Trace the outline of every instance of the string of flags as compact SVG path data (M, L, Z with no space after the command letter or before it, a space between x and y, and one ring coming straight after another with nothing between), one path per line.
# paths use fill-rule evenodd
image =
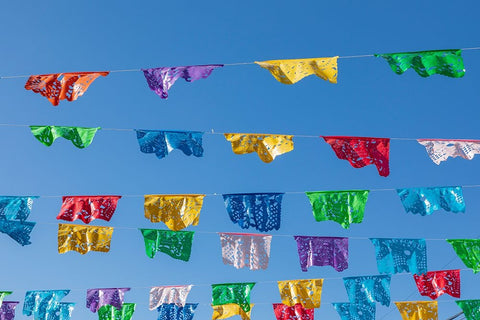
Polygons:
M436 74L454 78L462 78L466 72L462 56L462 49L450 49L448 50L437 50L395 53L367 55L385 59L392 70L399 76L411 68L421 77L427 77ZM61 100L73 101L84 94L92 83L99 77L105 77L109 75L109 70L99 72L75 72L35 75L30 75L25 85L25 89L38 93L48 99L53 106L57 106ZM269 71L276 80L284 84L293 84L312 74L331 83L337 83L338 68L337 63L338 56L330 57L303 59L292 59L261 61L255 61L254 63ZM149 88L153 91L162 99L167 99L169 90L177 80L181 78L188 82L195 81L208 78L215 69L223 68L224 64L166 67L150 68L138 70L143 72ZM476 50L480 48L466 48L465 50ZM18 77L0 77L4 79Z

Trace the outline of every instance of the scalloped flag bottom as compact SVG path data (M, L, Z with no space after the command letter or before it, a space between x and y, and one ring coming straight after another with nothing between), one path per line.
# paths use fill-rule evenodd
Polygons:
M361 168L373 164L376 166L380 176L386 177L390 174L389 167L389 156L390 138L357 137L337 136L321 136L332 148L338 158L349 162L353 168Z
M158 251L162 252L172 257L172 258L184 261L188 261L190 258L193 239L194 231L176 231L153 229L139 229L144 237L145 247L146 253L148 257L153 258Z
M121 196L100 195L102 196L63 196L62 206L58 215L57 219L61 220L72 221L79 219L87 224L96 219L101 219L106 221L110 221L116 209L117 203Z
M58 231L58 252L61 254L71 251L75 251L81 254L85 254L90 251L107 252L110 250L111 237L114 229L111 227L89 226L68 224L59 224Z
M78 127L56 126L30 126L30 130L37 140L38 140L43 144L50 147L57 138L62 137L67 140L70 140L73 144L75 146L80 149L88 147L92 142L96 133L101 127L92 128Z
M295 304L294 306L290 306L280 303L273 303L273 307L276 319L279 320L314 320L314 309L307 309L300 304Z
M50 101L53 106L57 106L60 100L64 100L73 101L84 94L92 82L100 76L107 76L109 72L104 71L102 72L84 72L62 73L56 74L34 75L30 76L25 85L25 90L31 90L36 93L39 93Z
M271 235L257 234L231 233L219 233L222 249L222 253L223 263L231 265L238 269L247 267L251 270L267 269L270 255L270 248L272 237Z
M124 303L119 310L111 305L105 305L101 307L98 311L98 320L130 320L132 317L136 307L136 303Z
M420 275L414 274L413 276L419 292L423 296L429 297L433 300L446 293L453 297L460 298L460 270L446 270L442 271L433 271Z
M365 304L343 303L332 303L332 304L342 320L375 320L376 307L375 304Z
M307 192L306 193L312 207L314 217L316 221L326 221L330 220L339 223L343 228L348 229L351 223L362 223L364 216L364 212L369 193L369 190L349 190L345 191L329 191Z
M337 75L338 71L337 62L338 56L334 57L305 59L272 60L259 62L255 61L259 66L270 71L270 72L275 78L275 79L284 84L293 84L301 80L306 77L314 74L318 77L324 80L327 80L331 83L337 83Z
M389 64L391 68L396 74L400 75L410 68L416 71L417 74L423 77L428 77L434 74L438 74L450 77L457 78L463 77L465 73L465 68L460 49L456 49L452 50L445 50L423 51L385 54L375 54L375 56L384 58Z
M390 289L391 275L378 275L376 276L369 276L347 277L343 278L344 283L350 302L357 304L368 304L378 302L385 306L390 306Z
M401 315L403 320L438 320L438 310L437 301L409 301L405 302L395 302L396 305Z
M224 194L223 197L227 211L232 222L238 224L241 228L246 229L252 227L262 232L266 232L272 230L277 230L280 228L281 218L281 206L284 193L258 193L256 194Z
M70 290L39 290L37 291L27 291L25 296L23 310L23 315L28 316L33 316L33 320L48 320L52 319L59 320L69 320L75 303L64 303L60 302L65 296L69 294Z
M3 302L0 307L0 320L13 320L15 317L15 309L19 302L9 301L3 301Z
M480 239L447 239L446 241L451 244L456 253L458 257L462 260L466 267L470 268L474 273L478 273L480 270Z
M144 206L145 217L154 223L160 222L164 222L169 229L175 231L181 230L191 225L198 225L199 221L199 217L205 195L201 194L185 194L181 195L145 195Z
M154 310L163 304L175 304L180 307L185 306L188 295L193 285L180 285L178 286L163 286L153 287L150 289L149 308L150 310Z
M39 198L35 196L26 197L8 196L0 196L0 232L5 233L22 246L31 244L30 239L30 235L36 223L24 221L29 217L33 203L33 199Z
M159 314L157 320L192 320L194 316L195 309L198 307L198 303L193 304L188 302L185 306L181 307L174 304L163 304L158 307L157 310Z
M95 313L102 307L107 305L111 305L119 310L121 309L124 301L124 296L126 292L130 291L130 288L97 288L95 289L88 289L87 292L86 303L86 307L91 311Z
M404 272L409 272L415 274L422 274L427 272L427 258L426 243L424 239L414 239L370 238L375 248L378 271L382 274L394 274Z
M428 154L431 159L435 164L439 165L442 161L446 161L450 157L454 158L456 157L460 157L468 160L472 160L476 154L480 154L480 140L455 140L433 139L418 139L417 142L425 147Z
M297 243L298 252L301 269L305 272L312 266L332 266L336 271L340 272L348 268L348 238L334 237L301 236L300 236L293 236Z
M293 140L293 135L274 135L256 134L234 133L225 133L224 135L227 141L230 141L232 146L232 151L236 154L246 154L256 152L262 161L266 163L270 163L279 155L292 151L294 148Z
M235 304L239 305L244 312L249 312L251 308L250 301L250 292L255 285L254 281L249 283L236 283L214 284L211 285L212 289L212 306L231 304Z
M462 188L460 185L455 187L441 187L419 188L407 188L397 189L397 192L404 207L406 212L411 212L414 214L419 214L423 216L432 214L434 211L442 209L456 213L461 212L465 212L465 204L463 196Z
M480 300L455 300L456 304L461 308L466 318L466 320L476 320L480 319Z
M254 305L255 304L250 304L250 311L246 312L237 304L231 303L233 304L217 305L212 305L213 310L212 319L213 320L220 319L224 319L232 317L236 315L239 315L242 320L250 320L251 315L251 311Z
M144 75L151 90L155 92L161 99L168 99L168 91L179 78L183 78L188 82L192 82L201 79L205 79L211 74L214 69L223 67L223 64L215 64L211 65L184 66L172 67L165 67L142 69Z
M193 155L196 157L203 157L203 152L202 139L204 132L184 131L169 131L147 130L143 130L135 129L137 140L139 144L141 152L149 154L150 153L154 153L159 160L165 157L175 149L181 150L185 155L189 156Z
M323 279L304 279L302 280L296 280L278 281L278 286L280 294L282 300L282 304L290 307L296 307L298 304L302 306L306 309L320 308L323 282ZM291 314L291 311L297 310L294 308L287 313Z

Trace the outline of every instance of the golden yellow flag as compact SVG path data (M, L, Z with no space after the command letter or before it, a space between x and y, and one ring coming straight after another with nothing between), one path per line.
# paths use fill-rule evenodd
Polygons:
M251 313L252 307L253 309L254 304L250 304L250 311L246 312L237 304L233 304L218 305L212 306L213 309L212 320L219 319L225 319L236 315L240 315L241 319L244 320L250 320Z
M145 195L144 208L146 218L155 223L158 222L164 222L168 228L174 231L178 231L183 229L190 225L198 225L200 212L203 204L203 199L205 195L197 194L185 194L181 195Z
M283 304L290 306L294 306L299 303L306 309L320 308L323 279L305 279L303 280L298 280L278 281L278 286L282 301Z
M234 133L225 133L225 138L231 142L233 152L236 154L245 154L255 152L258 154L261 160L267 163L272 162L276 156L292 151L294 148L292 135L274 135L256 134Z
M58 229L58 252L61 254L71 251L76 251L82 254L84 254L90 251L108 252L110 248L111 239L113 231L113 227L106 227L92 226L68 224L59 224Z
M438 320L437 301L407 301L405 302L395 302L396 305L401 315L403 320Z
M327 80L332 83L337 83L337 74L338 70L337 65L337 60L338 56L334 57L303 59L273 60L258 62L255 63L270 71L273 76L280 82L286 84L293 84L308 76L315 74L320 78L324 80Z

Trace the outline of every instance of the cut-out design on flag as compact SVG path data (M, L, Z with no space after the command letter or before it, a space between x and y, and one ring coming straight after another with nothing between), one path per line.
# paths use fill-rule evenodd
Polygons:
M220 319L224 319L232 317L236 315L239 315L242 320L250 320L252 308L253 308L254 304L250 304L250 311L246 312L237 304L231 303L233 304L216 305L212 305L213 310L212 319L213 320Z
M30 215L33 204L33 199L39 198L37 196L0 196L0 219L13 221L14 220L25 221L28 217Z
M174 304L164 304L160 305L157 309L159 314L157 320L192 320L194 316L194 312L198 305L198 303L192 304L194 303L188 303L183 306L178 306Z
M100 76L106 76L110 73L106 71L100 72L78 72L53 74L35 75L30 76L25 85L25 90L31 90L36 93L39 93L50 101L53 106L57 106L60 100L74 101L85 93L92 82Z
M429 297L433 300L446 293L453 297L460 298L460 270L444 270L440 271L433 271L420 275L414 274L413 276L417 286L419 293L423 296Z
M246 229L252 227L262 232L280 229L281 219L281 210L282 200L284 193L249 193L247 194L223 194L223 197L226 208L232 222L238 224L241 228Z
M378 271L382 274L394 274L404 272L409 272L413 274L422 274L427 272L427 258L426 243L424 239L376 238L370 238L375 248Z
M342 320L375 320L376 305L372 303L363 304L347 303L332 303L332 304Z
M188 82L192 82L201 79L205 79L211 74L214 69L222 67L224 66L221 64L215 64L211 65L182 66L172 67L165 67L142 69L150 89L163 99L168 99L168 91L179 78L183 78Z
M270 72L275 78L275 79L284 84L293 84L301 80L306 77L314 74L318 77L324 80L327 80L331 83L337 83L337 77L338 71L337 62L338 56L333 57L318 58L304 59L297 59L275 60L263 61L261 62L255 61L259 66L270 71Z
M454 158L456 157L460 157L468 160L472 160L476 154L480 154L480 140L456 140L434 139L417 139L417 142L425 147L428 154L431 159L435 164L439 165L442 161L446 161L450 157Z
M293 306L289 306L282 303L273 303L273 307L276 319L279 320L314 320L314 309L308 309L303 306L299 303Z
M15 317L15 309L19 302L9 301L3 301L3 302L0 307L0 320L13 320Z
M299 236L293 236L297 243L300 264L302 271L306 272L310 266L332 266L336 271L340 272L348 268L348 238L336 237Z
M306 192L308 198L312 207L314 217L316 221L326 221L330 220L339 223L343 228L348 229L351 223L361 223L363 220L365 207L369 194L369 190L348 190L344 191L328 191Z
M118 309L114 306L110 305L105 305L98 309L98 320L130 320L132 317L135 310L136 304L134 303L123 303L120 309Z
M110 305L120 310L124 302L124 296L126 292L130 291L130 288L96 288L94 289L88 289L87 292L86 303L86 307L91 311L95 313L103 306Z
M338 158L349 162L353 168L361 168L373 164L376 166L380 176L386 177L390 174L389 167L389 150L390 138L359 137L337 136L321 136L332 148Z
M270 163L278 156L291 151L294 149L293 139L293 135L275 135L257 134L235 133L225 133L224 135L227 141L231 142L232 150L235 154L246 154L256 152L262 161L266 163Z
M79 127L55 126L51 125L52 126L30 126L30 129L35 138L43 144L50 147L57 138L62 137L67 140L71 141L73 145L80 149L88 147L92 142L96 133L100 128L100 127L93 128Z
M246 312L250 311L250 292L255 285L254 281L249 283L232 283L216 284L212 284L212 305L222 305L234 303L240 306L242 310Z
M456 186L452 187L439 187L417 188L405 188L397 189L397 192L404 207L406 212L411 212L414 214L419 214L423 216L432 214L434 211L442 209L456 213L461 212L465 212L465 204L463 196L462 187L460 186Z
M162 286L152 287L150 290L149 309L153 310L157 308L163 304L175 304L179 306L185 306L188 295L193 285L179 285L177 286Z
M480 239L447 239L446 241L451 244L457 255L461 259L465 266L471 269L474 273L478 273L480 270Z
M424 51L381 54L375 54L376 57L381 57L385 59L396 74L400 75L410 68L412 68L416 73L422 77L428 77L434 74L438 74L450 77L457 78L463 77L465 73L465 68L460 49L454 49L452 50L440 50Z
M30 235L36 223L35 222L21 221L14 221L0 220L0 232L6 234L18 243L23 246L31 244L30 239Z
M476 320L480 319L480 300L455 300L456 304L461 308L466 318L466 320Z
M390 289L391 275L376 275L374 276L367 276L347 277L343 278L349 301L356 304L366 304L378 302L385 306L390 306Z
M437 301L408 301L404 302L395 302L396 305L401 315L403 320L438 320L438 310Z
M294 280L278 281L278 287L283 304L290 307L293 307L298 304L302 305L306 309L320 308L323 282L323 279L303 279L301 280Z
M64 303L60 302L65 296L69 294L70 290L38 290L36 291L27 291L25 297L23 309L23 314L26 316L33 316L33 320L48 320L52 319L61 320L69 320L71 313L73 310L74 303Z
M72 221L79 219L87 224L96 219L101 219L109 222L116 209L117 203L121 196L105 195L100 196L63 196L62 206L58 215L57 219L61 220Z
M222 249L222 253L223 263L231 265L238 269L247 267L251 270L267 269L269 261L271 241L272 237L271 235L238 233L219 233Z
M201 194L183 194L181 195L145 195L144 206L145 217L154 223L160 222L164 222L169 229L175 231L181 230L191 225L198 226L200 213L205 195Z
M113 227L88 226L69 224L59 224L58 231L58 252L61 254L71 251L75 251L81 254L85 254L90 251L107 252L110 250L111 239L113 232Z
M165 157L175 149L181 150L185 155L189 156L202 157L204 150L202 144L202 140L203 132L185 131L169 131L145 130L135 129L137 138L141 152L149 154L150 153L154 153L159 160Z
M184 261L188 261L190 258L193 239L194 231L177 231L153 229L140 229L141 232L144 238L146 253L148 257L153 258L158 251L162 252L172 257L172 258Z

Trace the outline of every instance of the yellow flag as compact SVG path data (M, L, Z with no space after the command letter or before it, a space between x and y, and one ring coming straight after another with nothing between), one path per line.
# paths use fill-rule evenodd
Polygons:
M327 80L332 83L337 83L337 74L338 70L337 65L337 60L338 56L334 57L305 59L274 60L259 62L254 62L257 64L270 71L273 76L280 82L286 84L293 84L308 76L315 74L320 78L324 80Z
M233 152L236 154L245 154L255 152L258 154L261 160L267 163L272 162L276 156L292 151L294 148L292 137L292 135L274 135L256 134L234 133L225 133L225 138L231 142Z
M438 318L437 305L437 301L408 301L406 302L395 302L396 305L401 315L403 320L437 320Z
M250 304L250 311L246 312L237 304L231 303L233 304L216 305L211 307L213 308L212 320L219 319L225 319L236 315L240 315L241 319L244 320L250 320L251 311L254 305L255 304Z
M110 249L110 244L113 231L112 227L87 226L83 225L64 224L59 224L58 229L58 252L61 254L71 251L76 251L82 254L84 254L90 251L108 252Z
M320 308L323 279L305 279L303 280L298 280L278 281L278 286L282 301L283 304L290 306L294 306L299 303L306 309Z
M205 195L195 194L186 194L182 195L145 195L144 208L146 218L155 223L158 222L164 222L168 228L174 231L178 231L183 229L190 225L198 225L200 212L203 204L203 199Z

